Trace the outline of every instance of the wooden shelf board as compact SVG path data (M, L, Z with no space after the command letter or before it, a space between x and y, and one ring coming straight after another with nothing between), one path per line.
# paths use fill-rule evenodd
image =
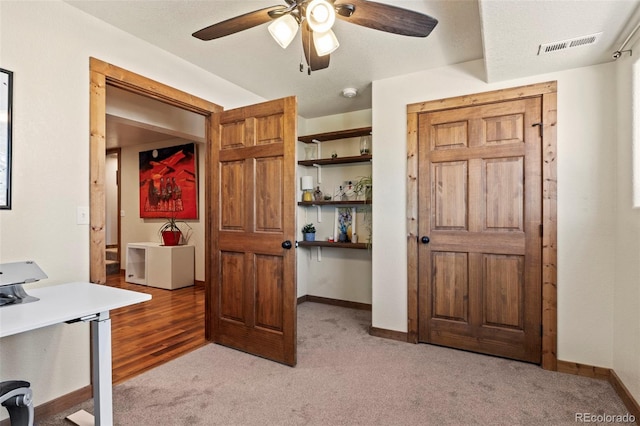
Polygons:
M311 135L299 136L298 140L305 143L314 143L314 141L323 142L333 140L343 139L367 135L371 134L372 127L365 127L361 128L351 129L345 130L332 132L328 132L316 134Z
M301 247L323 247L336 248L359 249L367 249L367 243L346 243L323 241L298 241L298 245Z
M357 163L368 162L372 160L372 155L368 154L369 155L350 156L346 157L326 158L310 160L302 160L298 161L299 165L307 166L320 165L335 165L353 163Z
M298 205L303 206L320 206L324 205L339 206L368 205L372 204L371 200L359 200L341 201L337 201L331 200L329 201L304 201L298 202Z

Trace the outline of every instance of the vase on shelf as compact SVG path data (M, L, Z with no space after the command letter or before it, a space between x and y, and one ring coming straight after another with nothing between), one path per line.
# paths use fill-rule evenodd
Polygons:
M366 136L361 136L360 141L360 154L363 155L367 155L370 153L371 137L370 135L364 135Z
M338 236L338 242L344 243L347 242L347 234L345 233L340 233Z

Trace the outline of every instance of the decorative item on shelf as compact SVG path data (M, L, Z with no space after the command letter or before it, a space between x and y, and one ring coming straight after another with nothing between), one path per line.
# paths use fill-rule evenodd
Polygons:
M324 196L324 201L330 201L332 200L332 196L327 194L325 195Z
M316 186L316 189L313 194L315 202L316 201L321 201L323 198L323 194L319 186Z
M305 160L312 160L316 159L316 154L317 148L315 145L305 146Z
M313 224L311 223L304 225L303 229L302 230L304 241L315 241L315 236L316 230Z
M360 137L360 154L362 155L366 155L370 154L371 144L371 135L365 135Z
M338 157L337 153L334 149L331 154L331 158L334 159Z
M311 176L302 176L301 179L301 188L303 192L302 202L303 201L313 201L313 194L312 192L314 187L313 182L313 177Z
M341 242L351 242L352 233L355 231L356 225L356 209L351 207L340 207L335 209L335 222L334 233L335 231L334 240Z
M371 201L372 197L372 176L361 176L354 182L353 186L353 190L357 196L358 199L363 199L366 201Z
M343 182L342 189L343 192L342 201L351 201L356 200L357 196L357 194L355 190L354 181L350 180Z
M161 237L162 237L163 245L168 246L175 246L188 243L191 233L191 227L187 223L182 221L180 222L177 221L175 215L166 219L166 222L163 223L158 232ZM182 231L177 223L181 223L189 229L185 232Z
M354 244L358 242L358 237L356 233L353 233L351 238L351 242L354 243Z

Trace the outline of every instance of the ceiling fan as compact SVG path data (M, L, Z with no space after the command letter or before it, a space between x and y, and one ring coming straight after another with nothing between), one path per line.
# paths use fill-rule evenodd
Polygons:
M437 19L424 14L394 6L363 0L284 0L288 5L276 5L251 12L217 23L195 32L192 36L206 41L223 37L272 21L268 28L271 35L281 47L286 48L295 37L299 27L301 30L303 49L309 72L329 67L330 54L340 46L332 29L336 18L358 25L386 32L413 37L427 37L438 23ZM302 63L299 71L303 71Z

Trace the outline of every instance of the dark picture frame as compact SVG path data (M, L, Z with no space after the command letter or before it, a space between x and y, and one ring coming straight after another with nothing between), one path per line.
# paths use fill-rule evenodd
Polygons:
M12 114L13 80L13 72L0 68L0 209L11 209L11 163L12 141Z

